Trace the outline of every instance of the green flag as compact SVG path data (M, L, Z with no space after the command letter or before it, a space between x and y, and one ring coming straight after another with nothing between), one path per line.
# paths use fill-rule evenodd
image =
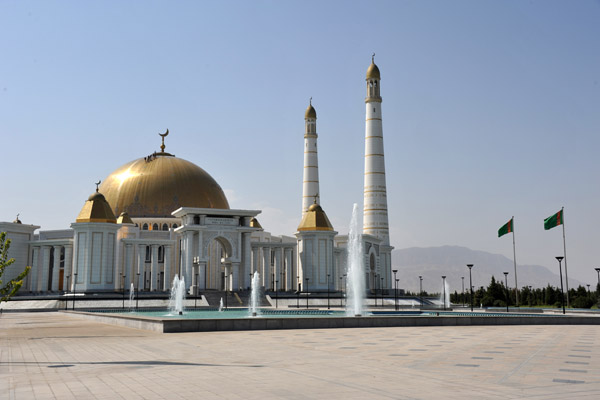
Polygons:
M498 237L500 237L508 233L514 232L513 231L513 218L510 219L512 220L510 220L498 230Z
M563 210L561 209L560 211L544 220L544 229L547 230L551 229L555 227L563 224L564 222Z

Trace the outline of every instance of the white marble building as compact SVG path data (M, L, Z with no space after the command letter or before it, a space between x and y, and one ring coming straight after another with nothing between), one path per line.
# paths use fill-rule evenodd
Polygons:
M0 222L0 231L6 231L12 242L10 256L17 260L6 273L5 280L14 277L28 265L33 266L20 292L29 293L54 293L66 290L87 292L118 291L131 286L141 291L167 291L175 274L184 277L189 293L199 290L243 290L249 288L252 274L256 271L260 272L262 286L267 290L314 291L341 290L344 284L347 236L337 234L320 204L317 143L316 112L311 102L305 113L302 213L296 236L274 236L264 231L256 218L260 210L232 210L221 188L211 176L195 164L165 152L164 133L160 151L127 163L108 176L84 204L78 216L67 230L41 231L39 226L23 224L18 218L12 222ZM380 71L373 61L367 71L363 236L366 289L393 288L391 274L391 249L389 238L381 110Z

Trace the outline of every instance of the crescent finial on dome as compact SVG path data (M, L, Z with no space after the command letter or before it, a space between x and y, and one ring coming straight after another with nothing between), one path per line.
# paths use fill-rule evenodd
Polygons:
M169 131L168 128L164 134L159 133L158 135L161 136L162 140L162 143L160 147L162 152L164 153L165 148L164 139L169 133Z
M95 182L96 188L96 192L99 192L99 185L100 185L102 181L100 179L96 184Z

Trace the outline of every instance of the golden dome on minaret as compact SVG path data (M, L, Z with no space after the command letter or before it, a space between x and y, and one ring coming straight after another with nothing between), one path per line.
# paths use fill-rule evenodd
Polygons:
M161 134L163 141L160 152L134 160L122 166L109 175L102 184L100 190L110 205L115 215L119 215L126 211L130 218L155 217L172 217L171 213L181 207L229 209L229 204L221 187L206 171L191 162L177 157L164 151L164 137L168 134L168 130L166 134Z
M366 79L375 79L380 80L381 78L379 69L377 66L374 62L374 58L375 54L373 54L372 58L372 62L368 68L366 75Z
M312 105L312 98L311 98L308 106L305 112L305 119L317 119L316 111Z

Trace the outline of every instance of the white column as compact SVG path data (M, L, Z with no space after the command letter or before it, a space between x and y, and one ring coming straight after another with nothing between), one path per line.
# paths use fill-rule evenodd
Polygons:
M133 258L132 249L132 244L124 244L124 255L123 274L125 275L124 284L124 289L126 290L130 288L130 285L133 280L131 275L133 274L132 267L132 256Z
M138 256L137 271L135 271L136 275L135 280L136 284L135 287L139 292L139 288L143 290L144 286L142 283L145 264L145 254L146 246L142 244L138 244Z
M38 280L39 268L39 247L33 247L32 264L32 268L30 272L31 278L30 287L30 291L32 292L36 292L40 289L38 289L39 278Z
M170 286L169 287L171 280L171 245L165 245L164 250L164 281L163 290L168 290Z
M271 277L271 249L268 247L263 247L263 273L262 271L263 279L263 284L266 290L272 290Z
M192 283L193 261L193 243L194 231L187 231L185 234L185 259L184 270L181 275L184 275L186 284L186 290L190 287Z
M152 245L151 263L150 286L150 291L154 291L158 290L158 246L157 244Z
M54 251L54 255L52 277L52 281L51 290L55 292L58 291L59 286L60 268L60 260L61 250L62 246L55 245L57 246L53 246Z
M273 248L275 258L274 263L274 267L273 272L275 281L275 285L274 286L275 290L279 290L283 285L281 273L282 269L282 251L281 253L282 248L275 248L274 250Z
M288 248L285 249L286 271L286 289L289 290L293 290L294 286L293 283L293 279L295 279L294 274L293 268L292 253L292 249Z
M42 246L42 258L41 273L41 277L39 287L40 287L40 291L44 292L48 291L49 264L50 252L50 246Z
M233 291L237 291L239 290L240 276L239 277L240 271L240 263L238 262L233 262L231 265L231 272L232 276L231 281L231 285L230 289Z
M63 279L66 279L67 275L69 277L68 282L66 281L64 282L70 284L72 281L72 267L73 263L72 256L72 246L73 245L69 244L65 246L64 271L64 274ZM71 289L66 287L64 283L63 284L63 288L66 290L70 291Z
M202 290L206 289L207 285L207 272L206 267L207 269L207 263L203 261L201 261L198 266L198 281L199 289L203 289Z

